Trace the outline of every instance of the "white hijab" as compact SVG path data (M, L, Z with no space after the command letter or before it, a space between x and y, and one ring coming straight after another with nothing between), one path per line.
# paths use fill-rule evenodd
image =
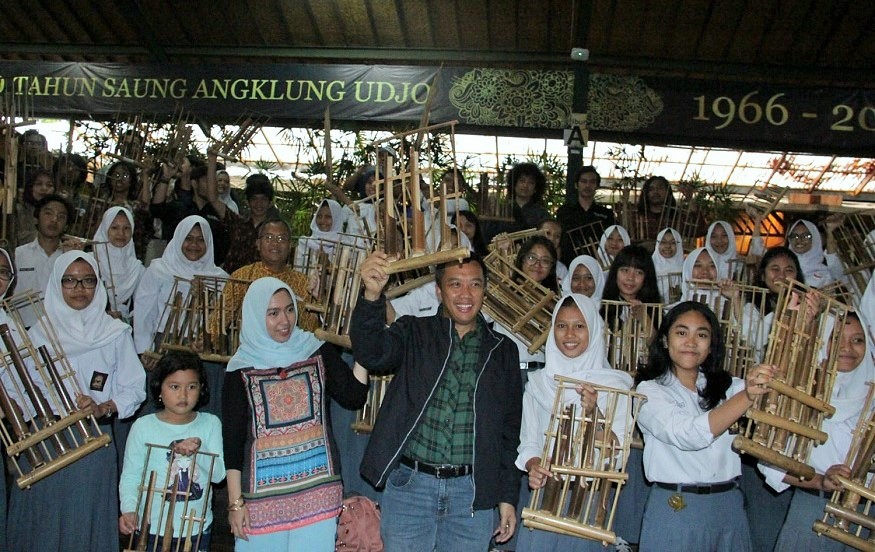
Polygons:
M145 268L140 260L136 258L133 240L132 238L121 248L109 243L108 230L119 213L123 213L130 223L133 232L134 226L133 214L126 207L116 206L106 210L99 226L93 238L95 242L105 242L108 260L99 254L104 249L98 250L98 260L101 276L105 283L111 279L118 303L126 303L133 295Z
M735 234L730 224L725 221L716 221L710 225L706 237L705 246L709 248L718 271L718 278L725 279L730 277L732 267L729 262L737 258L737 247ZM718 225L722 226L727 235L728 241L727 251L721 254L716 252L711 245L711 239L713 231Z
M693 278L693 270L696 260L702 252L707 252L711 257L713 261L715 254L711 248L706 246L695 249L688 254L684 262L682 273L682 278L683 296L684 300L695 300L692 296L694 288L689 283ZM699 291L700 295L704 295L710 307L712 301L719 292L705 292ZM718 269L718 279L720 276Z
M657 235L655 248L652 257L657 276L660 276L671 273L678 273L682 272L684 263L683 242L681 237L678 231L672 228L665 228ZM670 258L665 258L659 251L659 244L667 232L670 232L676 241L676 253Z
M343 216L342 207L337 201L330 199L324 199L320 204L313 216L310 224L311 236L319 240L327 240L335 242L340 240L339 234L341 231L344 223ZM317 224L316 218L319 210L324 205L328 205L332 218L332 227L327 231L320 230ZM313 239L313 243L319 243Z
M227 189L224 193L219 193L219 198L226 206L228 208L234 212L234 213L239 215L239 207L236 202L233 198L231 194L231 188L230 183ZM227 171L219 171L217 174L223 173L227 175Z
M574 258L566 274L561 283L561 292L565 295L572 294L571 285L575 270L579 266L585 266L590 272L594 280L595 285L595 289L591 298L595 303L597 308L599 307L605 283L605 277L604 272L596 259L588 255L581 255Z
M546 363L543 369L530 375L527 385L527 393L530 388L533 395L543 408L551 412L558 384L553 376L559 375L588 381L600 385L620 389L630 389L633 382L630 374L611 368L607 360L607 353L604 341L603 324L596 305L590 298L580 294L569 294L559 299L553 312L550 331L546 344ZM571 358L564 355L556 345L555 326L556 317L567 297L572 298L585 319L589 335L589 343L586 350L577 357ZM570 389L563 398L563 403L580 405L579 395Z
M623 227L619 225L613 225L606 228L600 239L598 252L597 250L598 259L602 264L603 267L610 267L613 261L614 256L608 254L605 248L606 242L609 236L616 230L619 232L625 246L629 246L631 244L631 240L628 231Z
M280 290L286 290L291 297L296 315L298 314L298 304L294 293L288 285L274 277L264 277L256 280L250 285L243 300L240 345L238 349L227 365L227 371L231 372L246 368L264 369L271 368L283 368L308 358L319 349L324 342L315 337L315 335L293 325L291 334L288 340L282 343L274 340L267 331L266 319L268 306L273 295Z
M794 251L797 256L807 285L816 288L820 288L832 283L834 279L825 262L822 240L820 233L816 226L811 222L807 220L797 220L788 230L786 236L786 241L787 247ZM795 228L800 224L804 226L806 230L812 237L811 248L803 254L796 253L789 237Z
M196 275L211 276L227 278L228 274L214 263L214 255L213 236L208 222L202 217L195 215L191 215L182 220L176 227L173 237L167 246L161 258L155 260L149 265L166 279L171 281L176 277L192 280ZM183 254L182 247L187 236L195 225L199 225L202 232L206 246L206 252L201 258L195 261L188 260Z
M100 276L99 267L92 254L74 250L62 254L55 261L45 294L45 311L56 333L64 352L70 357L75 357L87 352L101 348L113 342L121 333L132 331L129 325L106 314L107 300L107 292ZM61 285L61 279L71 264L81 258L91 266L98 280L93 299L89 305L81 310L74 309L65 302ZM31 338L36 345L51 343L42 322L37 322L30 330Z

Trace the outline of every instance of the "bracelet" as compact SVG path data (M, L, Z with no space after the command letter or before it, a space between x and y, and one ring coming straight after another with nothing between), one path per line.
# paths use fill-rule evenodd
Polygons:
M229 512L239 511L243 507L245 506L245 502L242 496L232 502L227 508Z

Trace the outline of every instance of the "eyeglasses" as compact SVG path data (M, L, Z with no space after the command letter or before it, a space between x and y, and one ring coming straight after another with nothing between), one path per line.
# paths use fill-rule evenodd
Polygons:
M808 241L812 239L812 234L810 233L805 233L803 234L791 234L789 235L789 239L793 241Z
M11 270L4 268L0 268L0 279L9 280L14 276L14 274Z
M552 267L554 260L549 257L539 257L535 255L530 253L524 257L524 261L527 265L532 266L538 264L545 267Z
M276 243L281 244L290 241L290 237L289 236L270 234L264 234L258 237L262 239L269 243Z
M61 284L64 289L74 289L80 285L85 289L94 289L97 285L99 279L95 276L89 276L79 279L69 276L63 276L61 279Z

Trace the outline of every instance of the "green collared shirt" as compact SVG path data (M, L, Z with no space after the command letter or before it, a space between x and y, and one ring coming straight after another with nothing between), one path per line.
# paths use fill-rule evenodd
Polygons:
M461 339L453 327L451 354L444 374L427 406L422 420L416 429L405 450L405 456L430 464L472 464L474 445L474 394L479 364L480 344L484 323L479 315L477 325Z

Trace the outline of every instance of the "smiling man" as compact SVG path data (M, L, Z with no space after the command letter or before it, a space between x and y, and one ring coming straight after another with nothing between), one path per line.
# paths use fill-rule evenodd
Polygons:
M386 300L382 291L388 279L386 254L375 251L360 267L365 290L353 313L350 335L356 360L366 368L380 374L394 374L383 403L361 465L361 474L379 488L383 486L381 534L387 551L486 550L493 535L498 543L510 540L516 528L515 512L520 476L514 465L519 438L522 393L517 348L509 339L492 331L480 313L485 293L487 273L476 254L460 263L455 261L438 266L435 276L436 294L442 306L434 316L418 318L407 315L386 327ZM493 527L493 511L499 509L499 527Z

